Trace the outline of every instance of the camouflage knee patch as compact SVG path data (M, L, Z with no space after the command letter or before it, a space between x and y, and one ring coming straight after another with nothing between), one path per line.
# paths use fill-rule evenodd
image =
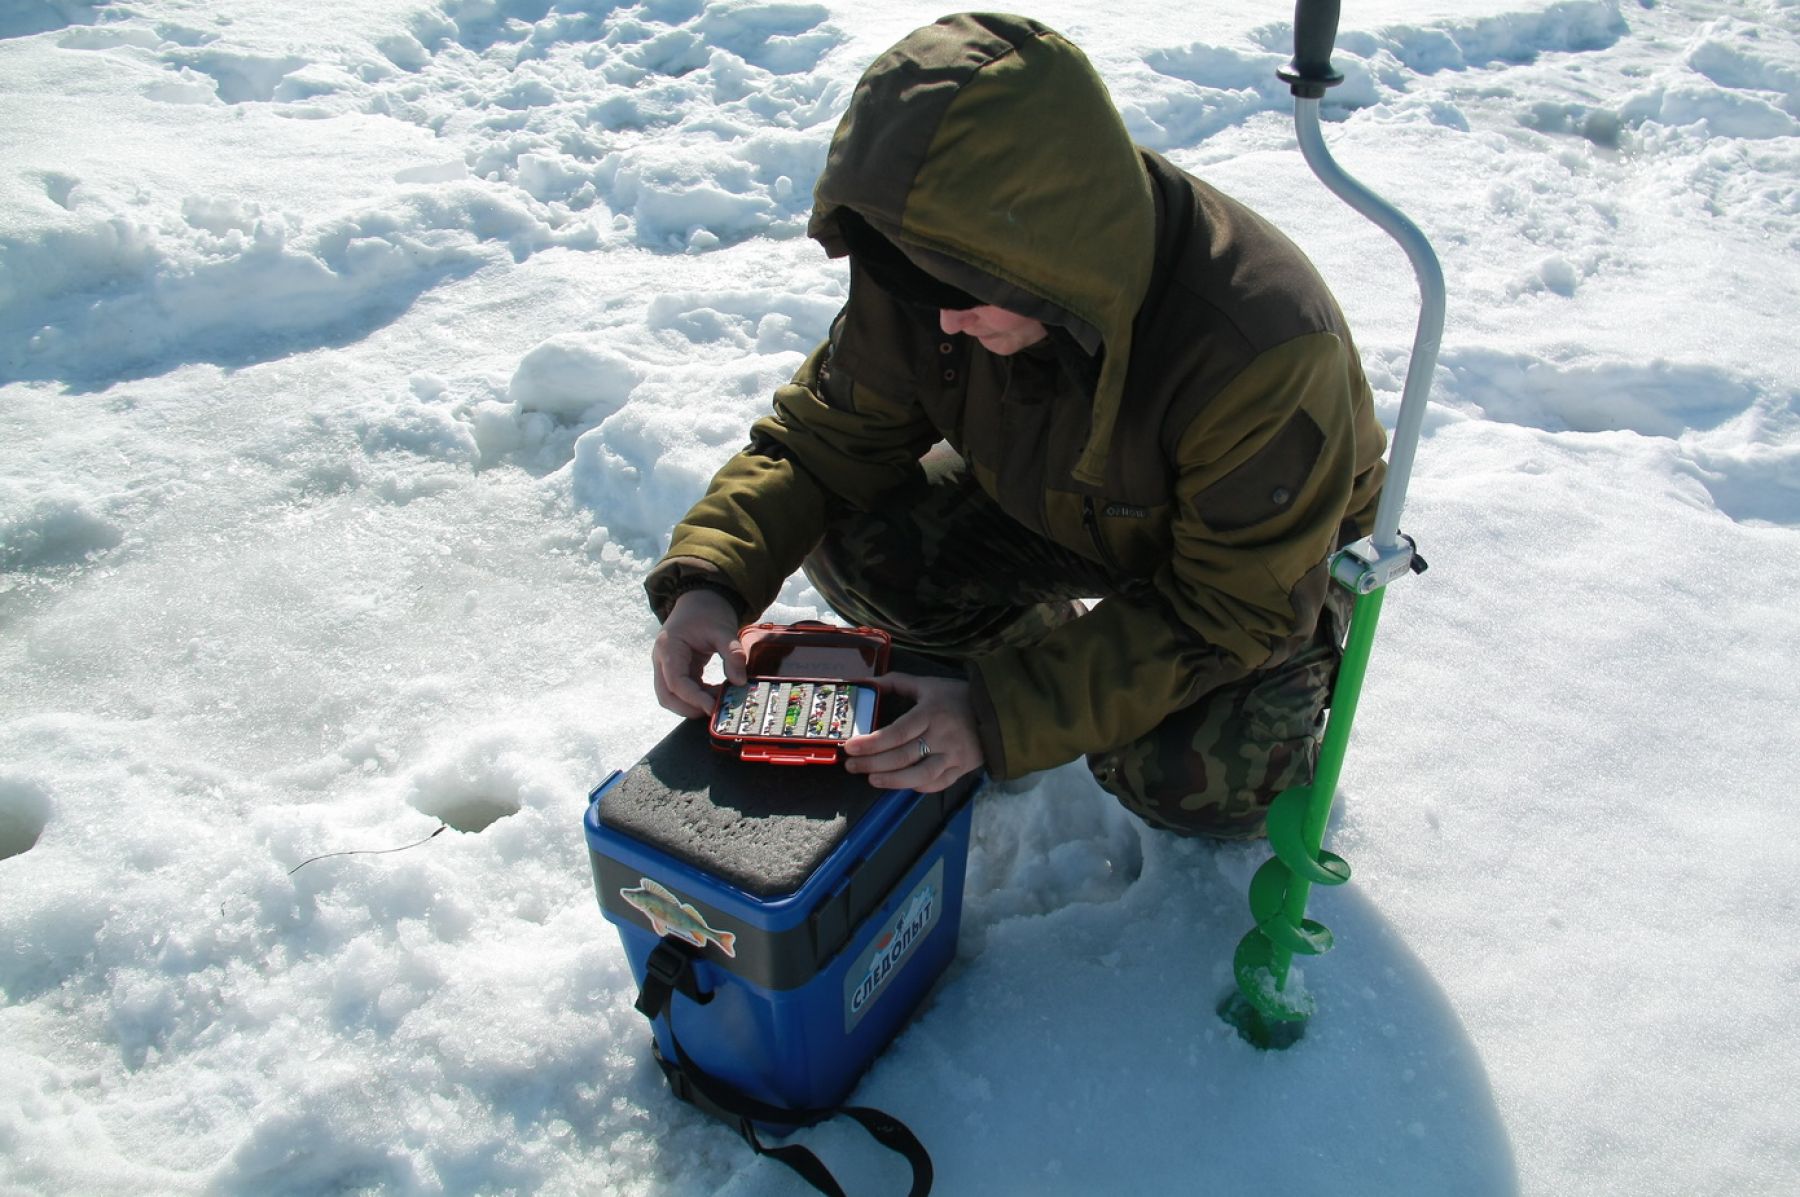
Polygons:
M1268 807L1282 790L1310 783L1317 760L1319 738L1339 655L1337 645L1323 633L1306 648L1281 665L1205 695L1197 702L1173 713L1149 734L1119 749L1089 756L1089 766L1100 785L1151 825L1184 834L1224 839L1254 838L1264 834Z

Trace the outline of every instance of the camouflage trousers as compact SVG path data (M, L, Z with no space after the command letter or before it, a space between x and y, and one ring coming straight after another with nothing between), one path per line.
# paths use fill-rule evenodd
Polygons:
M834 510L825 537L803 565L808 578L841 618L890 631L897 646L951 662L1005 647L1030 645L1084 611L1077 599L1109 596L1145 583L1112 577L1103 567L1032 532L1005 514L980 488L958 458L940 449L926 459L926 482L914 492L895 493L881 511ZM1234 839L1262 836L1268 807L1281 790L1311 782L1351 601L1336 586L1311 642L1284 662L1202 695L1135 741L1088 755L1087 764L1100 785L1149 824L1182 834Z

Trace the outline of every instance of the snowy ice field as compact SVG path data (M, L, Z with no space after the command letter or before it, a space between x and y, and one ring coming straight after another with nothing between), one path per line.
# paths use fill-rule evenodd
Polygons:
M666 533L842 302L845 275L802 235L812 179L855 76L880 49L951 6L713 0L2 0L0 38L0 1193L796 1194L800 1182L665 1093L616 935L597 912L578 824L590 786L655 743L671 722L652 702L641 578ZM1074 766L995 789L979 801L959 959L919 1017L868 1074L857 1097L905 1118L935 1155L941 1193L1767 1194L1800 1192L1796 765L1800 623L1800 6L1793 0L1347 1L1325 136L1344 166L1405 208L1433 240L1450 280L1449 324L1405 521L1433 568L1389 595L1329 842L1357 868L1352 885L1313 898L1340 945L1304 971L1322 1010L1295 1050L1259 1055L1213 1017L1261 848L1177 842L1126 817ZM1288 3L1042 3L1027 9L1088 49L1138 139L1264 210L1313 255L1346 307L1391 424L1417 309L1401 251L1317 186L1299 158L1275 68L1289 53ZM901 1192L901 1171L851 1127L803 1133L857 1192ZM796 578L770 617L819 615L818 597Z

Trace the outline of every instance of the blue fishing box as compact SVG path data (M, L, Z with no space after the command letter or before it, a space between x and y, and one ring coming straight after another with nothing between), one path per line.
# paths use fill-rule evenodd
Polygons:
M648 994L660 975L662 988L651 1010L655 1051L678 1095L690 1100L671 1064L699 1070L758 1103L784 1110L816 1110L841 1105L867 1066L900 1029L954 956L958 934L976 773L938 794L879 789L838 767L790 768L747 762L713 749L705 720L686 720L629 770L616 772L592 792L583 824L601 910L617 926L637 982Z

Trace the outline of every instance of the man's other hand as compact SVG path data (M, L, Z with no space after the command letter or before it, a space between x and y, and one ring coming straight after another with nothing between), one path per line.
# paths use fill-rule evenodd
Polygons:
M845 746L847 770L853 773L868 774L870 783L883 788L938 792L984 762L967 681L891 673L874 680L883 692L907 696L916 705L888 726L849 740Z
M702 683L702 672L715 655L720 657L728 684L744 684L747 679L747 658L738 636L736 609L722 594L702 587L679 595L653 644L653 677L656 696L661 707L688 718L709 715L720 688Z

